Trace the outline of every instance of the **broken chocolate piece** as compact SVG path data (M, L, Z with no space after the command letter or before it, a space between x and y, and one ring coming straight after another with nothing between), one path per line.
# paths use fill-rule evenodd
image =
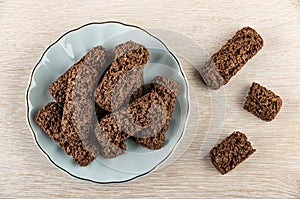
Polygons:
M252 154L256 151L252 146L250 142L247 139L246 135L238 131L237 131L235 132L234 132L219 144L210 151L209 156L212 162L212 163L219 172L223 175L234 169L235 167L245 160Z
M282 105L282 101L280 97L270 90L262 86L257 83L253 82L251 87L250 88L249 92L243 107L246 110L252 113L256 116L265 121L272 121L276 116L280 110L280 109Z

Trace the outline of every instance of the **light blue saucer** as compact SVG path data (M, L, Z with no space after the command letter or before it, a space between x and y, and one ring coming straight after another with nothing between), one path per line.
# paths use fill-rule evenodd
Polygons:
M28 123L37 145L53 164L62 170L75 177L85 180L100 183L125 182L145 175L154 170L157 166L165 161L171 154L183 135L189 112L189 102L188 85L185 76L178 60L161 41L142 29L138 27L117 22L105 22L103 23L91 23L70 31L61 36L58 40L48 47L34 68L31 74L26 96L27 114ZM112 52L115 46L130 40L131 40L147 47L150 53L150 59L145 68L144 79L146 84L157 75L169 77L177 81L181 87L180 93L178 94L175 109L166 137L166 141L162 149L158 150L151 150L141 147L131 140L127 141L127 150L124 154L112 159L106 159L99 157L87 167L80 167L53 141L39 128L34 119L39 109L48 102L54 101L48 91L49 85L94 46L101 45Z

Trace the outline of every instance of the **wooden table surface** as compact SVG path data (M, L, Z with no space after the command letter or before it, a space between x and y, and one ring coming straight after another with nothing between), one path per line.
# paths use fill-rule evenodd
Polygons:
M55 197L70 198L272 198L300 198L300 36L300 4L298 0L282 1L269 1L255 0L250 2L238 1L180 1L176 0L158 1L91 1L76 1L0 0L0 34L1 38L0 53L0 135L1 139L0 150L0 198L51 198ZM150 174L127 183L102 185L76 179L63 172L52 165L36 146L26 121L25 93L32 68L39 59L43 51L62 34L69 30L90 22L99 22L114 20L146 28L167 29L185 35L197 43L209 54L214 53L239 29L245 26L251 26L261 34L265 42L263 49L224 88L226 96L226 104L223 124L219 137L209 136L212 118L210 95L191 65L182 60L182 65L194 94L191 97L192 111L184 137L171 159ZM235 130L245 132L257 150L249 159L227 175L223 176L216 171L206 157L202 157L200 149L208 143L214 144ZM257 81L279 94L283 100L282 110L274 121L267 123L260 120L241 108L251 81ZM197 100L199 106L195 106Z

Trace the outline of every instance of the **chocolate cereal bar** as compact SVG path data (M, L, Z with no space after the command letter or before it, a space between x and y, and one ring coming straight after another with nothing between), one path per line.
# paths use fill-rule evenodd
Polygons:
M141 145L150 149L159 149L163 146L165 139L165 135L169 126L174 109L176 101L176 96L178 93L180 88L179 84L175 81L171 79L164 77L158 76L152 80L151 85L152 89L149 91L152 93L157 93L162 99L165 105L166 108L167 106L166 112L167 114L163 126L159 129L148 128L144 130L142 130L139 134L135 135L135 141ZM157 124L161 121L157 120Z
M258 51L262 48L263 44L263 40L261 36L253 29L249 27L245 27L240 30L217 52L213 54L210 60L206 65L199 69L200 74L202 78L207 86L213 89L219 89L223 85L227 84L232 77L247 63L247 61L257 54Z
M88 52L76 63L72 66L63 74L52 83L50 84L49 91L52 96L56 101L58 103L63 106L65 101L67 89L68 87L68 82L73 82L77 76L78 70L85 66L85 64L94 65L103 63L104 59L108 59L106 61L108 64L110 60L111 62L111 58L109 54L106 54L104 58L102 55L103 55L103 47L101 46L97 46L93 48ZM102 71L100 72L104 73L105 68L103 67Z
M107 115L96 125L95 130L95 134L102 147L100 153L103 157L110 158L115 157L125 151L126 147L125 141L129 136L133 136L139 132L150 127L154 130L160 130L162 127L158 121L163 121L166 117L166 109L165 104L160 96L156 93L148 93L130 103L128 107Z
M79 65L77 72L73 74L72 78L68 78L68 86L66 92L66 96L64 104L63 114L61 123L62 127L62 131L65 133L74 133L78 134L83 143L92 152L94 156L97 156L100 147L95 136L94 135L92 127L93 127L93 123L97 121L96 117L94 101L94 92L96 88L100 78L107 65L109 54L104 48L97 46L99 47L94 48L75 65Z
M280 110L280 109L282 105L282 101L280 97L270 90L262 86L257 83L253 82L251 86L243 108L248 111L252 113L256 116L265 121L272 121L276 116Z
M77 133L71 132L63 133L61 129L61 120L63 112L62 108L58 104L54 102L50 102L43 107L38 113L35 118L36 122L47 135L60 145L61 148L69 155L81 166L86 166L92 162L95 158L87 149L79 137Z
M95 95L95 100L99 107L107 111L112 112L120 109L123 104L129 104L131 94L133 93L135 99L141 95L142 91L140 86L143 85L143 72L144 66L147 62L149 58L149 53L147 49L143 46L132 41L127 42L119 45L115 49L115 57L110 67L104 76L96 90ZM139 90L135 90L139 88Z
M235 131L237 132L234 132L215 147L210 151L209 156L211 160L212 163L219 172L223 175L234 169L235 167L245 160L252 154L256 151L252 146L250 142L248 141L247 140L247 136L239 131Z

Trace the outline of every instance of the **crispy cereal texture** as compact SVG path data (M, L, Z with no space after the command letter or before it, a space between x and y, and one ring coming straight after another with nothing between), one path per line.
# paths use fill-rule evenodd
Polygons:
M247 136L239 131L235 131L237 132L234 132L219 144L211 150L209 154L209 158L210 158L212 163L219 172L223 175L234 169L235 167L245 160L252 154L256 151L252 146L250 142L248 141L247 140Z
M159 149L163 146L165 139L165 135L168 129L171 119L175 106L176 100L176 96L178 93L180 88L179 84L175 81L171 79L165 77L157 76L152 80L151 84L152 90L151 88L150 93L157 93L162 99L164 103L164 107L166 107L166 116L165 118L160 120L156 120L159 125L160 122L164 122L160 128L155 128L151 127L141 131L140 133L135 136L135 141L141 145L150 149Z
M94 95L95 90L98 84L101 75L107 66L107 61L110 55L103 47L99 46L94 48L90 51L77 63L73 66L79 65L79 66L76 72L72 73L72 77L68 79L68 86L65 95L66 95L64 104L63 113L61 124L62 131L66 134L71 133L78 134L83 143L94 156L98 155L100 146L93 132L93 124L97 122L97 118L95 110Z
M35 119L37 123L44 132L51 138L60 145L61 148L69 155L81 166L86 166L92 162L95 158L87 149L83 144L81 140L78 135L79 134L73 133L63 133L61 129L61 120L63 112L62 108L58 104L54 102L50 102L43 107L37 114Z
M199 70L202 78L207 86L213 89L219 89L223 85L227 84L232 77L246 64L249 59L256 55L263 45L263 40L261 36L253 29L249 27L245 27L240 30L217 52L213 54L210 61L204 66Z
M103 157L108 158L112 158L123 153L126 149L126 145L125 142L128 137L133 136L142 131L151 129L153 131L157 131L162 128L157 121L162 121L166 116L166 109L165 104L161 97L156 93L148 93L143 96L137 99L130 103L128 107L115 112L105 116L95 127L95 134L102 147L100 153Z
M73 82L75 79L79 70L87 64L91 65L100 64L98 63L103 64L103 47L101 46L97 46L93 48L87 53L76 63L72 66L63 74L52 83L50 84L49 91L52 96L55 100L58 103L63 106L65 101L67 89L68 87L68 82ZM105 55L108 56L105 58L109 58L107 62L108 64L111 58L109 54ZM103 69L102 73L104 73L104 67Z
M142 87L140 87L143 83L143 72L144 66L147 62L149 58L149 53L147 49L143 46L132 41L127 42L119 45L115 48L115 56L114 60L111 64L110 68L106 72L95 92L95 100L99 107L107 111L112 112L120 109L123 104L125 106L129 104L131 93L133 93L133 98L137 98L141 96L142 92Z
M248 111L252 113L256 116L265 121L272 121L276 116L280 110L282 105L282 101L280 97L270 90L262 86L257 83L253 82L251 86L243 108Z

